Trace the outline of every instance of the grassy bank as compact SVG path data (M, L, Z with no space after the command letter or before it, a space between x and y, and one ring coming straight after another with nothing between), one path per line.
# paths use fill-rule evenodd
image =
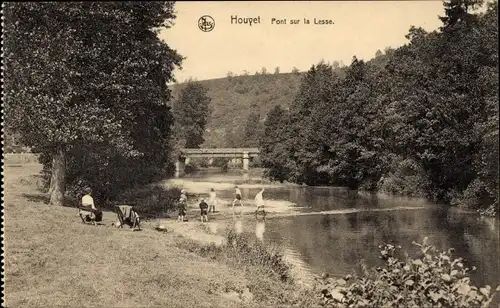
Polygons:
M314 290L300 287L294 282L291 271L291 267L285 260L285 256L278 247L266 245L254 238L242 234L238 234L233 231L229 231L225 238L224 244L218 245L213 243L209 244L202 244L199 242L188 239L179 240L178 246L203 257L240 269L244 274L249 283L247 287L240 288L237 292L241 293L241 298L245 301L245 288L251 291L251 297L261 303L266 303L266 307L317 307L319 297L314 295Z
M230 255L226 258L214 257L201 254L174 232L161 233L149 228L139 232L131 232L127 229L115 229L109 225L117 219L113 213L105 211L102 226L83 225L77 215L77 209L70 207L53 207L46 204L46 196L37 192L38 173L40 169L39 165L5 166L5 307L194 307L289 307L292 298L297 290L290 282L282 281L259 264L250 264L242 268L238 262L230 262ZM253 294L253 298L247 302L241 300L242 291ZM240 298L232 297L236 292Z

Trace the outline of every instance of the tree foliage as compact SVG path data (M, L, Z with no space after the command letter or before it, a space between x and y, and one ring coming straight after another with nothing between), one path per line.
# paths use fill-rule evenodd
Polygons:
M47 172L52 175L51 183L52 203L61 204L65 189L65 184L74 189L83 185L90 185L98 195L110 197L108 186L129 186L150 179L153 174L147 172L154 163L158 169L168 164L171 125L173 120L166 103L171 98L166 83L173 78L172 72L175 66L180 66L182 59L178 53L157 38L158 28L170 27L170 22L175 18L172 2L74 2L68 3L32 2L12 2L4 5L5 27L5 102L6 122L21 135L23 144L32 147L42 154L41 160ZM140 170L132 180L127 174Z
M256 104L252 104L251 109L252 110L247 119L244 130L244 134L243 147L258 147L261 132L260 117L260 113Z
M470 269L465 266L463 259L453 257L451 249L447 251L439 251L433 246L426 244L427 238L421 243L413 243L419 250L421 257L413 258L401 258L397 255L401 247L388 244L380 245L380 257L384 262L384 267L370 268L363 264L362 269L362 275L348 275L339 279L324 277L316 287L324 307L464 307L487 307L492 302L494 290L488 285L481 287L474 286L470 280Z
M445 10L445 16L439 16L440 20L444 23L442 29L447 29L454 26L458 22L465 22L467 23L476 21L476 15L469 12L471 10L475 9L479 7L483 4L484 0L447 0L443 2Z
M373 60L366 62L353 58L351 65L343 69L344 75L333 74L334 67L323 63L314 66L303 76L299 90L291 105L283 128L270 128L268 121L261 143L264 164L269 168L269 175L279 174L279 178L299 183L337 185L359 189L380 190L407 195L429 197L433 199L476 207L498 204L498 25L497 2L490 3L487 12L472 14L469 8L481 3L477 1L455 1L446 5L446 19L442 19L445 26L440 30L428 33L421 28L411 27L407 37L409 43L395 50L387 49L383 55L380 51ZM288 137L278 142L274 130L282 132ZM291 155L283 155L274 149L286 150ZM278 112L274 110L267 117L273 119ZM462 17L460 9L469 15Z
M176 136L183 145L187 148L198 148L204 141L204 137L207 120L211 112L210 104L211 99L207 94L207 90L200 82L190 81L180 91L178 99L175 100L173 108L176 124Z
M259 144L260 146L260 160L262 164L262 167L266 168L266 174L269 178L283 182L287 177L289 171L283 162L289 161L287 156L291 153L284 151L286 150L280 147L285 143L288 137L290 137L286 129L287 125L288 115L284 109L282 109L280 105L275 105L268 114L264 124L264 131Z

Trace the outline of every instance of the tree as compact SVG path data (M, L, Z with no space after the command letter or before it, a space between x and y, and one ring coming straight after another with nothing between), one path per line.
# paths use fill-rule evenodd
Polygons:
M440 16L439 18L443 23L443 27L440 29L444 30L449 28L453 26L458 22L463 21L467 23L471 22L476 20L476 15L469 13L470 9L474 9L481 6L484 1L482 0L444 0L443 4L445 8L445 16Z
M180 65L182 57L156 36L160 28L169 28L175 16L172 2L88 2L54 3L47 2L15 3L11 2L4 5L5 27L5 104L6 120L22 136L22 142L42 153L42 162L51 175L50 184L50 203L61 205L66 189L68 172L77 175L72 184L89 179L91 173L99 174L96 169L107 165L110 160L109 154L124 160L131 159L143 162L149 161L166 163L165 151L158 152L158 146L168 150L168 142L172 120L166 102L171 98L166 83L171 80L174 67ZM86 158L96 153L97 165L89 165L90 170L78 170L78 163L72 165L73 155L79 148ZM157 138L147 141L143 138Z
M211 111L210 106L211 99L207 94L208 90L198 82L193 81L189 81L180 92L179 98L175 100L173 108L176 124L176 133L177 137L186 148L198 148L204 141L204 135L208 117Z
M279 74L280 72L280 68L278 67L276 67L274 71L274 74Z
M257 147L258 145L260 133L260 116L258 108L256 104L252 104L251 108L251 112L248 117L247 120L244 131L244 147Z
M319 121L323 119L325 114L331 113L330 103L336 89L335 85L337 78L331 66L321 62L314 66L304 75L298 92L290 107L290 120L288 130L291 136L283 146L283 150L293 153L292 158L288 161L289 165L287 169L291 171L290 180L295 182L313 184L325 183L324 172L319 172L317 168L320 164L321 152L323 148L323 137L319 135L317 130ZM315 113L320 114L319 118Z
M260 153L260 160L264 168L266 168L266 176L274 180L278 180L282 182L288 179L290 172L287 167L288 157L289 153L285 151L282 147L285 142L288 135L287 132L287 113L280 105L276 105L269 112L264 123L264 131L259 143Z
M20 139L20 135L8 127L4 127L3 131L4 139L3 149L5 153L17 153L21 152L26 149L25 148L19 141Z
M399 49L395 52L388 66L393 82L391 94L392 106L397 124L392 125L392 133L388 135L398 137L390 143L396 145L394 150L398 153L414 159L422 165L429 176L430 184L429 196L449 202L460 202L461 194L478 179L478 170L474 163L481 156L486 157L480 154L483 145L491 149L486 137L488 130L485 125L498 108L498 88L498 46L490 40L498 40L497 12L489 11L491 17L487 23L485 16L477 16L478 22L471 23L466 20L458 20L440 32L425 33L422 29L412 28L409 34L410 44ZM498 161L494 164L488 163L490 169L498 169Z

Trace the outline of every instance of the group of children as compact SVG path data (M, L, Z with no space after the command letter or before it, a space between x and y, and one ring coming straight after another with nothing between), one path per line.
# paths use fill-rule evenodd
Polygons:
M208 214L211 210L215 214L216 198L216 194L214 189L212 188L209 195L209 202L207 203L203 197L199 205L201 213L201 218L202 222L208 222ZM187 204L187 198L185 190L181 190L181 195L178 204L178 217L177 221L183 222L186 214Z
M201 221L204 222L208 222L208 213L213 212L211 213L215 213L215 207L217 203L216 193L213 187L209 194L208 204L203 197L200 203L199 202ZM178 204L178 217L177 221L183 222L186 214L187 206L187 198L185 190L181 190L181 195ZM254 199L257 208L255 213L257 214L260 208L262 210L264 215L264 201L263 196L264 188L262 188L257 194ZM242 199L242 195L240 189L235 185L235 198L232 204L233 210L236 202L239 202L240 206L243 206Z

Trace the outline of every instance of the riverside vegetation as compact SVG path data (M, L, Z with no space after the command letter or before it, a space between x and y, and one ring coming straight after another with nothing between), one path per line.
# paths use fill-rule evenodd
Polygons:
M323 305L327 307L464 307L488 307L493 299L493 292L491 286L487 285L479 288L470 284L469 269L465 267L462 258L452 258L452 249L440 252L433 245L428 245L426 237L422 243L414 243L419 249L417 258L410 258L407 254L401 259L396 256L400 247L389 244L380 246L381 258L386 261L384 267L368 268L362 264L362 270L360 275L349 276L339 279L332 279L325 276L320 282L318 289L323 295Z
M313 66L303 78L296 97L287 109L276 105L267 116L260 144L262 166L268 169L267 175L272 179L312 185L346 186L350 188L416 197L482 210L492 215L498 214L499 168L498 105L498 1L489 2L484 13L471 13L471 9L480 5L482 1L463 0L446 2L442 29L427 33L422 28L412 27L407 36L409 43L386 54L382 62L366 62L354 58L350 66L346 68L344 77L338 76L331 64L321 63Z

